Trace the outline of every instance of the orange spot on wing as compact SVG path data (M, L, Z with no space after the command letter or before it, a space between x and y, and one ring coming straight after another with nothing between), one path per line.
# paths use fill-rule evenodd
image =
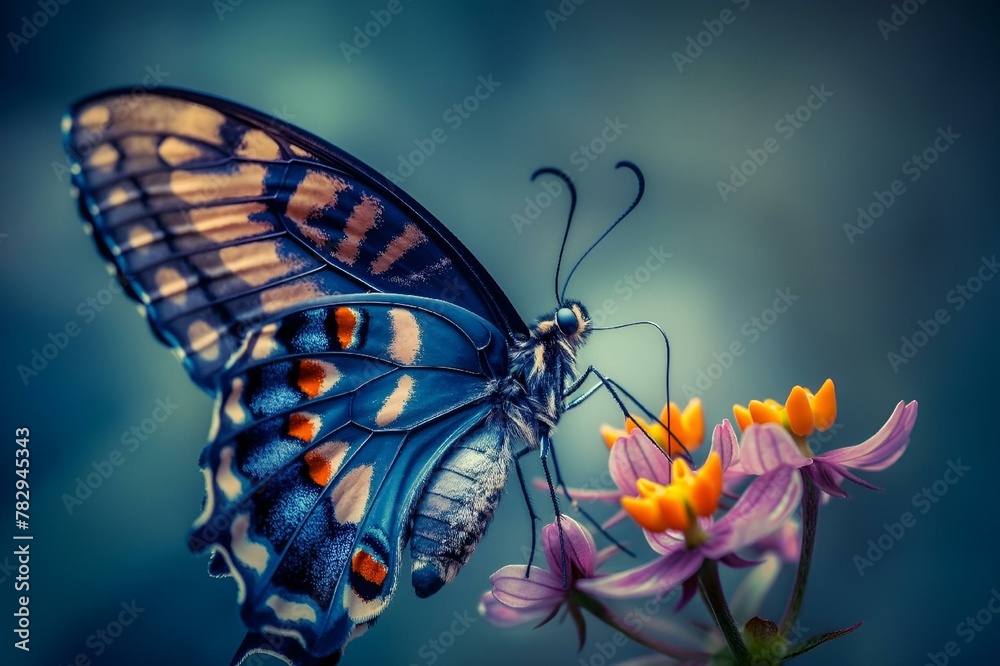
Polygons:
M308 468L308 475L318 486L325 487L329 485L339 470L349 448L348 443L341 441L332 441L312 449L305 454L304 459Z
M328 459L317 450L312 450L305 455L304 459L309 468L309 477L318 485L324 487L329 484L333 476L334 470L328 463Z
M289 419L288 434L305 442L310 442L315 438L318 428L318 419L313 415L299 412L291 415Z
M352 571L367 581L376 585L381 585L387 576L387 569L382 563L378 561L369 553L363 550L358 550L352 558Z
M353 341L358 318L355 312L349 308L342 307L335 310L335 319L337 327L337 332L338 340L342 349L348 349Z
M323 383L326 376L325 370L321 364L313 360L301 360L299 366L299 370L298 387L310 398L315 398L320 394Z

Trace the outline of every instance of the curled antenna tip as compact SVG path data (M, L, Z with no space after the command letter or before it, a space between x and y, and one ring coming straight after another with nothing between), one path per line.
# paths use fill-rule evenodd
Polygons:
M533 181L543 174L548 174L555 175L564 180L569 180L569 176L563 171L554 167L541 167L532 173L530 180Z
M627 160L621 160L616 164L616 168L626 167L636 175L638 183L638 191L633 201L628 207L610 226L582 255L572 267L560 291L557 286L558 300L561 302L565 300L565 294L571 279L578 268L584 260L624 218L628 216L641 200L644 194L645 186L645 179L639 167L632 162Z

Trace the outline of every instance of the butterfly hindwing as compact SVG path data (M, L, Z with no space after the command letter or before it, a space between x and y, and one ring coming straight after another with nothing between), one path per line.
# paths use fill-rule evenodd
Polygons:
M496 379L506 373L506 346L501 332L479 317L448 303L419 297L373 294L333 297L289 313L251 335L221 376L214 436L203 457L207 491L206 505L190 539L195 549L214 548L213 572L236 578L242 618L251 631L242 653L264 650L302 664L337 653L350 637L373 621L389 602L397 581L402 548L413 531L414 583L422 594L430 594L455 574L449 564L467 548L432 523L445 517L441 502L465 502L483 489L458 485L447 476L482 475L493 503L480 501L479 515L461 516L462 521L488 521L505 478L509 455L495 396Z
M427 211L371 169L326 142L265 115L222 100L178 90L160 89L148 92L113 91L77 103L65 120L64 131L83 216L92 224L97 246L123 277L133 295L144 304L154 332L180 354L196 383L214 392L214 377L250 331L308 300L334 294L378 292L410 294L452 302L488 320L506 334L526 332L523 323L493 280L471 254Z

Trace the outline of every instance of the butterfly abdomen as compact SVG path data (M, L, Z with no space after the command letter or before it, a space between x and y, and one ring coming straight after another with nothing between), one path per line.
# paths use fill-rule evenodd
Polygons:
M411 555L413 559L412 583L419 597L428 597L452 580L471 555L486 530L501 496L506 481L510 456L507 439L503 430L488 423L472 431L447 453L428 481L413 517L410 539Z

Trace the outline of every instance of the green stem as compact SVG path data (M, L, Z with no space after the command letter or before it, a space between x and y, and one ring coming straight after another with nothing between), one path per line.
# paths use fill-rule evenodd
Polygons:
M706 654L701 651L677 647L660 641L643 634L631 627L596 598L577 590L574 594L574 601L604 623L620 632L633 641L654 651L681 661L706 658Z
M732 615L725 597L719 576L717 561L709 559L705 559L698 576L699 586L702 597L712 613L716 623L722 631L738 666L746 666L750 664L750 654L743 640L742 634Z
M785 638L795 625L799 616L805 593L813 554L818 521L820 495L818 489L808 476L802 473L804 488L802 503L802 520L801 551L795 579L779 628L779 634Z

